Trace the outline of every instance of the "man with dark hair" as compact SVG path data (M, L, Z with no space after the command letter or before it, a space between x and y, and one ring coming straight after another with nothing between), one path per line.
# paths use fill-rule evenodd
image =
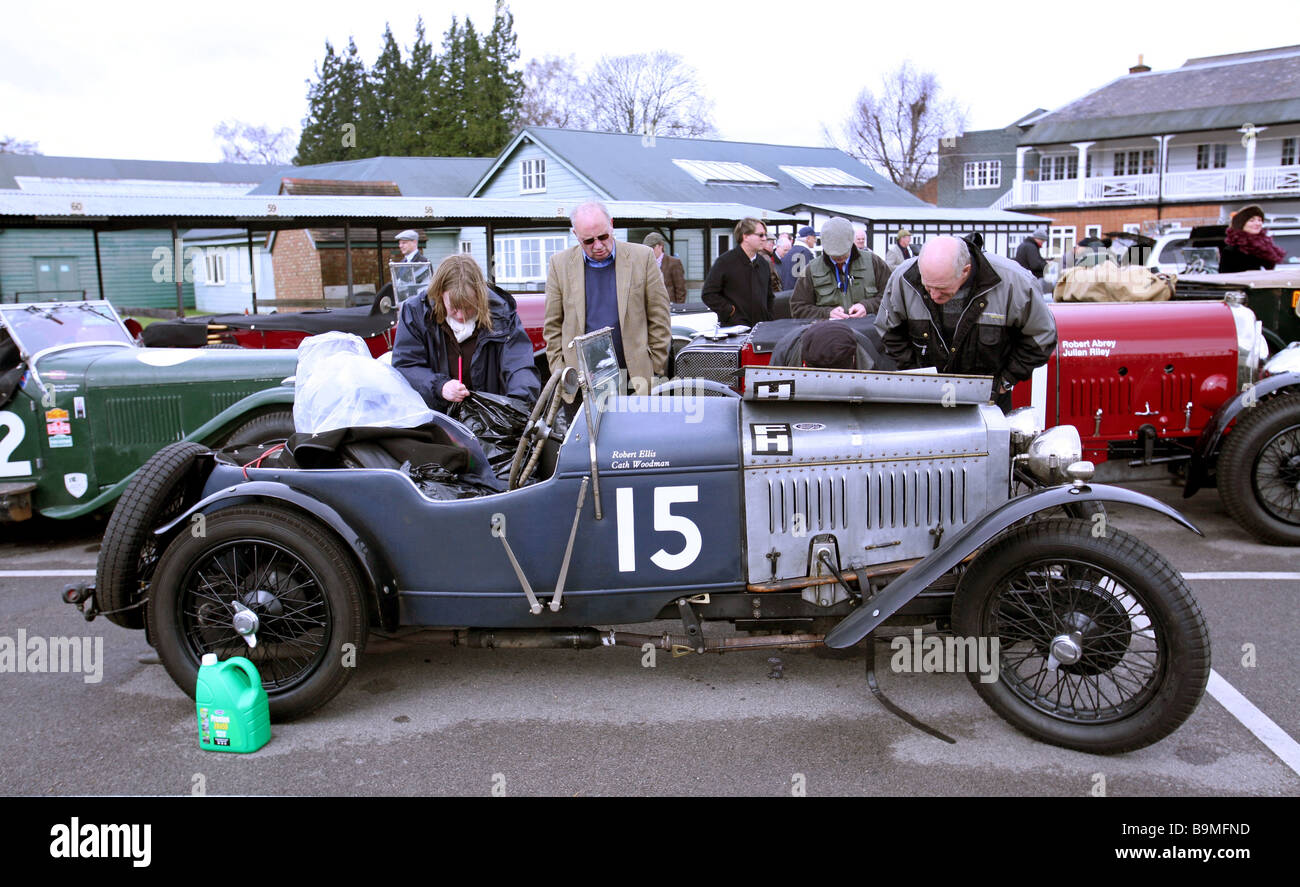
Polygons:
M643 239L643 244L653 250L663 278L670 302L676 304L684 304L688 298L683 263L667 251L667 242L663 236L656 232L652 232Z
M892 275L875 323L886 349L901 370L934 366L941 372L994 376L994 396L1004 409L1010 407L1010 392L1015 383L1027 379L1035 368L1046 363L1055 347L1057 338L1054 317L1032 281L1015 263L996 255L972 250L964 240L948 235L932 238L922 248L920 257L902 264Z
M753 325L773 318L774 298L775 293L771 266L762 254L766 236L766 226L760 219L744 218L734 228L735 247L720 256L708 273L701 292L704 304L716 313L721 325Z
M837 319L875 315L891 273L885 261L869 249L859 250L854 241L854 225L842 218L832 218L822 227L822 255L811 262L797 283L790 302L791 315L796 318Z

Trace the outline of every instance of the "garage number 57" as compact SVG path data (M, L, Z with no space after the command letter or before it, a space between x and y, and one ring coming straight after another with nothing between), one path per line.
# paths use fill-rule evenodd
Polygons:
M698 557L702 548L702 538L698 526L690 518L672 513L672 505L679 503L693 503L698 501L698 485L658 487L654 489L653 520L655 532L674 532L683 537L684 545L678 553L670 553L663 547L650 556L651 563L664 570L675 571L689 567ZM636 570L636 539L634 509L634 490L630 488L616 488L616 513L619 572L631 572Z

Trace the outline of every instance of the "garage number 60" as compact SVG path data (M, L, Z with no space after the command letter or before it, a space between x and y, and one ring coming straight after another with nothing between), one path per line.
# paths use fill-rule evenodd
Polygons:
M681 486L659 487L654 489L654 529L658 532L673 532L682 536L685 544L679 552L673 554L661 548L650 557L651 562L663 570L676 571L690 566L698 557L702 548L702 536L696 523L685 516L672 514L671 508L674 503L698 502L698 486ZM632 488L616 488L616 512L619 572L633 572L636 568L635 542L636 538Z

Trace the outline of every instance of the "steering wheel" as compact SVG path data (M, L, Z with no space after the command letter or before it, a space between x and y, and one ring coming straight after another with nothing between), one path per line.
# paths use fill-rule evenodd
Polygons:
M567 367L560 372L551 375L539 396L522 433L512 461L508 484L508 491L522 487L532 475L553 425L563 399L562 394L566 386L561 385L561 380L570 373L577 374L575 369Z
M664 396L681 393L690 396L720 396L741 399L741 395L731 388L719 381L700 378L678 378L672 379L657 386L650 392L651 395Z
M1198 257L1189 262L1183 273L1204 273L1206 269L1206 266L1204 258Z

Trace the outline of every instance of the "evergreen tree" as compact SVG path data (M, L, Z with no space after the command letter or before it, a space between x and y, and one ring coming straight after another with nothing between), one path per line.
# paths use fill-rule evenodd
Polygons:
M361 102L367 125L368 148L362 156L374 156L403 153L399 146L405 146L409 140L407 129L409 122L403 114L402 99L409 90L407 83L409 73L407 64L403 61L401 48L394 37L390 26L386 23L381 51L374 64L365 74L366 89Z
M332 143L338 142L335 133L337 121L334 109L340 74L341 60L335 53L330 41L325 41L325 58L315 72L316 82L309 83L307 116L303 120L297 153L293 161L297 166L337 159L330 153Z
M473 79L475 90L472 105L481 111L471 118L471 129L468 140L473 151L485 155L494 155L507 144L518 121L523 94L523 75L516 67L520 56L514 30L513 16L502 0L496 0L493 28L482 41L482 51L477 60L479 70Z

